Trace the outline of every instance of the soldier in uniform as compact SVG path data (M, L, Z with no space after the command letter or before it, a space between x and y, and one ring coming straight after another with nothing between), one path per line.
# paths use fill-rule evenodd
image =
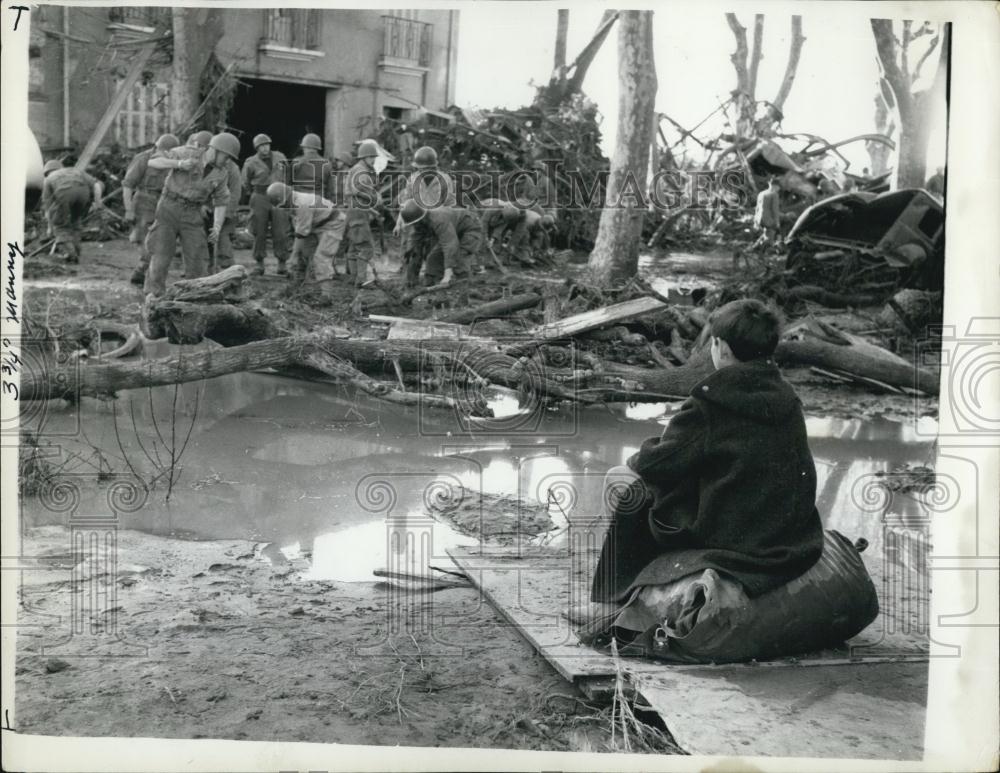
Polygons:
M438 206L456 206L455 186L452 177L438 170L438 159L436 151L431 146L421 146L413 155L413 170L398 198L398 204L400 211L393 234L401 238L401 253L404 264L408 266L411 261L417 261L418 273L424 256L414 255L415 246L413 229L404 229L401 211L408 201L416 199L421 206L427 208Z
M347 220L344 212L336 208L334 203L315 194L295 191L284 183L276 182L268 186L267 195L273 206L291 209L295 239L292 250L293 260L293 270L300 279L311 279L318 283L323 293L330 293L330 281L336 276L335 259L345 234Z
M331 162L321 155L322 147L322 142L319 136L310 132L303 137L300 145L301 155L292 160L291 173L291 184L294 190L305 192L311 192L330 199L334 198L334 189L333 168Z
M515 228L510 241L509 249L511 256L523 263L530 265L534 263L533 253L547 251L550 246L550 233L554 228L556 219L550 214L540 214L534 209L522 210L522 217Z
M212 273L229 267L234 264L234 251L232 238L235 231L239 206L243 190L241 170L235 159L227 155L227 159L223 168L227 175L227 187L229 191L229 202L226 209L226 216L214 247Z
M202 217L202 207L213 206L213 225L209 238L216 242L223 228L230 202L226 166L227 159L237 160L240 149L240 142L233 134L223 133L212 137L207 148L194 144L155 154L147 163L153 169L170 170L157 208L155 221L147 237L147 247L152 255L145 282L146 294L161 295L166 287L166 278L177 240L181 241L186 276L193 278L203 276L209 252Z
M500 199L490 198L482 201L482 212L481 217L485 239L490 246L496 245L498 249L502 246L505 235L509 232L513 232L525 218L524 211L507 201Z
M360 143L357 153L358 160L347 173L345 184L345 200L347 207L347 272L352 274L356 285L362 285L372 274L372 262L374 258L374 240L370 225L370 212L380 205L376 173L374 169L374 160L378 155L378 149L375 141L367 140Z
M148 161L156 151L162 152L174 149L179 145L179 141L175 135L167 133L158 138L153 148L143 151L136 155L127 170L123 180L123 197L126 220L134 224L131 240L140 246L140 266L134 270L130 280L132 284L142 286L150 259L149 253L145 246L146 235L154 220L157 204L162 191L167 172L149 168Z
M275 256L278 262L278 275L287 276L289 222L287 214L282 208L273 206L265 191L275 182L287 183L290 178L290 168L286 157L280 152L271 149L271 138L265 134L258 134L253 141L256 154L247 159L243 167L243 187L249 191L254 239L253 253L256 264L253 273L260 275L264 273L268 229L270 228Z
M422 263L426 262L424 283L428 286L468 277L470 260L477 254L482 242L482 225L480 219L470 210L447 206L424 208L416 199L412 199L403 206L400 214L404 229L413 233L413 258L407 264L406 284L411 287L417 283Z
M91 208L95 210L102 208L103 185L87 172L71 167L66 169L59 160L51 160L43 166L44 180L42 194L42 202L48 224L49 234L54 237L53 251L64 255L68 263L79 263L82 220Z

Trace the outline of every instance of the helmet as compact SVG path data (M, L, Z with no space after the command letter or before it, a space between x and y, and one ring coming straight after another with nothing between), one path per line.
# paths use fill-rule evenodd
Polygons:
M253 146L255 150L261 145L266 144L270 145L272 142L271 138L267 135L262 133L257 135L253 138Z
M300 143L300 147L304 148L313 149L318 151L322 150L322 142L319 136L313 133L309 133L303 137Z
M504 220L509 224L515 224L523 218L523 212L524 211L509 203L505 202L502 207Z
M540 223L543 227L548 228L552 228L555 224L555 219L551 214L547 214L541 217Z
M359 145L357 152L357 156L359 159L363 159L367 157L379 156L377 143L373 140L364 140Z
M46 162L43 168L43 175L46 175L53 171L64 168L61 160L53 159L47 162Z
M413 157L413 166L418 169L431 168L436 168L438 163L438 159L436 151L432 148L428 146L421 146L415 153Z
M426 215L426 211L416 200L410 199L403 206L400 213L404 226L410 226L420 221Z
M271 203L277 206L283 205L290 198L291 189L286 184L279 182L274 182L267 187L266 194Z
M178 138L173 134L167 133L160 136L155 143L155 149L162 151L167 151L176 148L180 144Z
M191 139L200 147L208 147L212 138L212 133L206 130L202 130L192 135Z
M210 139L209 147L226 154L235 160L238 159L240 152L240 142L234 135L225 132L216 135Z

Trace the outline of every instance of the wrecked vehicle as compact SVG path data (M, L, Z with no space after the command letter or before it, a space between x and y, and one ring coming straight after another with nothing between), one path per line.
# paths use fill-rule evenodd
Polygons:
M878 194L866 192L851 192L831 197L807 208L799 217L786 239L789 250L786 265L788 269L802 268L803 259L828 260L842 257L849 252L877 258L886 265L901 272L901 285L937 290L943 286L944 230L944 209L941 203L925 190L913 188Z

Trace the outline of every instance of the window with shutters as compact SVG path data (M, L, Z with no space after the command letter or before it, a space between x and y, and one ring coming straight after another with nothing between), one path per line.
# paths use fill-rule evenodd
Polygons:
M387 60L396 60L426 68L430 64L433 25L416 20L413 16L414 12L395 11L394 13L407 13L407 16L386 15L382 17L384 40L383 57Z
M299 9L280 8L264 11L264 29L259 48L263 53L280 58L299 59L307 59L324 56L321 46L322 12L318 9Z
M157 82L144 83L140 82L134 86L116 120L116 138L119 144L131 149L153 144L159 136L170 131L170 84Z

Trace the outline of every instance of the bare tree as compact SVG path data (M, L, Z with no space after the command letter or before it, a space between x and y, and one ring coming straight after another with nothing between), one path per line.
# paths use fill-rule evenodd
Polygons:
M560 11L557 26L557 33L555 67L546 98L550 104L558 105L582 90L583 83L590 66L596 57L619 15L618 11L606 10L592 38L572 63L565 65L565 41L568 30L568 11ZM562 68L559 64L560 60L559 49L561 36L562 42Z
M561 9L557 11L557 25L553 72L553 78L561 80L565 78L566 61L567 51L567 41L569 18L569 9Z
M892 20L872 19L871 24L883 81L891 92L898 118L899 136L896 178L897 187L923 187L926 177L926 157L935 107L943 104L944 92L946 86L950 25L939 26L926 22L914 31L913 21L902 21L901 35L897 38ZM930 87L915 92L922 68L937 53L937 67L933 81ZM920 39L926 37L929 41L912 68L910 62L916 53L915 46Z
M875 125L878 132L892 140L897 128L895 117L895 101L891 90L886 82L880 79L877 85L877 91L874 99L875 109ZM891 147L884 143L868 140L865 144L870 160L870 172L872 176L878 176L888 171Z
M588 264L595 281L605 286L623 281L634 275L637 268L643 211L642 199L645 195L651 139L655 128L654 111L657 83L652 44L652 11L622 11L618 38L618 114L616 143L595 245Z
M752 49L747 43L747 30L733 13L726 13L726 19L736 41L736 49L730 57L737 75L737 85L733 95L737 109L736 133L738 137L770 136L782 118L783 108L793 86L805 38L802 33L801 16L791 16L791 39L788 58L784 75L775 98L767 103L767 110L761 119L757 120L757 105L763 100L758 100L756 93L759 67L763 54L764 18L762 14L755 14Z

